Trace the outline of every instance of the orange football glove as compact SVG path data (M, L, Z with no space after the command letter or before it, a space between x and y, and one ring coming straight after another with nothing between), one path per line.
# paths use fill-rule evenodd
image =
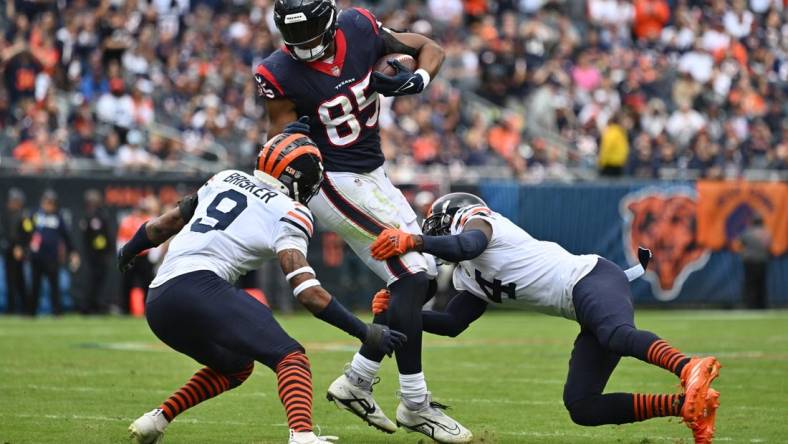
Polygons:
M415 249L415 243L414 236L408 233L395 229L389 228L381 232L375 241L371 244L370 249L373 258L380 260L384 260L394 256L398 256Z
M372 305L372 310L373 314L377 315L383 313L388 310L390 298L390 292L385 288L380 290L373 296Z

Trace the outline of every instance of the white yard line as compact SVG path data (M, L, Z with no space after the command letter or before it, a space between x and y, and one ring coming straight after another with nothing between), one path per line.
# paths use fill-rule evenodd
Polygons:
M89 421L124 422L132 422L137 418L123 417L116 417L92 415L71 415L49 414L32 414L16 413L11 415L18 418L33 419L70 420ZM262 424L258 422L248 421L230 421L226 420L218 421L190 418L178 418L176 422L181 423L217 425L226 425L247 426L258 427L262 426L269 427L287 427L287 423Z

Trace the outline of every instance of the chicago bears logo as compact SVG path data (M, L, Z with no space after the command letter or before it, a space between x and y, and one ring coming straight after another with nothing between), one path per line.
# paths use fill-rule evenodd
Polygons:
M621 200L620 211L624 221L623 233L624 249L630 263L637 263L636 250L639 244L652 250L654 256L644 277L651 285L654 296L660 301L670 301L677 297L686 279L693 271L703 268L709 259L710 252L698 244L696 236L696 200L694 191L690 188L680 188L672 190L648 188L626 196Z

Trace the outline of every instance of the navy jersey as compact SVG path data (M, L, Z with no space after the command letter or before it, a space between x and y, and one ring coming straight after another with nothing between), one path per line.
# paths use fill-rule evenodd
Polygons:
M326 171L363 173L372 171L383 164L384 157L380 147L380 139L378 126L379 108L378 94L370 89L370 78L373 67L384 54L384 45L379 24L369 11L359 8L352 8L339 13L335 42L335 53L333 59L304 62L295 60L283 49L279 49L268 57L257 67L255 76L259 96L269 99L285 98L293 102L298 116L309 116L311 129L310 137L318 144Z

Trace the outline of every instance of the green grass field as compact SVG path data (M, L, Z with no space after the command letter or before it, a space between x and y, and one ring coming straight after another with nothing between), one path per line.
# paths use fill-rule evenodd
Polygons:
M156 406L200 368L195 362L163 347L140 319L108 318L21 319L0 317L0 443L127 443L126 427L136 417ZM571 345L578 328L573 322L544 316L511 312L487 314L459 339L425 336L425 372L436 399L452 406L450 412L472 430L480 443L691 443L690 431L676 419L657 419L633 425L586 428L572 424L560 401ZM638 315L639 326L654 331L688 353L715 354L725 366L714 385L721 393L721 407L718 414L717 442L760 443L788 442L788 312L644 312ZM284 415L275 392L275 377L259 363L252 377L242 386L183 414L169 427L165 443L286 443ZM356 350L353 340L319 321L304 315L279 318L287 330L307 347L313 366L315 390L315 420L325 434L338 434L344 443L424 443L417 434L383 435L325 401L324 391ZM678 390L675 376L630 358L624 359L608 385L608 391L670 392ZM396 372L393 360L385 361L376 397L391 416L395 411Z

